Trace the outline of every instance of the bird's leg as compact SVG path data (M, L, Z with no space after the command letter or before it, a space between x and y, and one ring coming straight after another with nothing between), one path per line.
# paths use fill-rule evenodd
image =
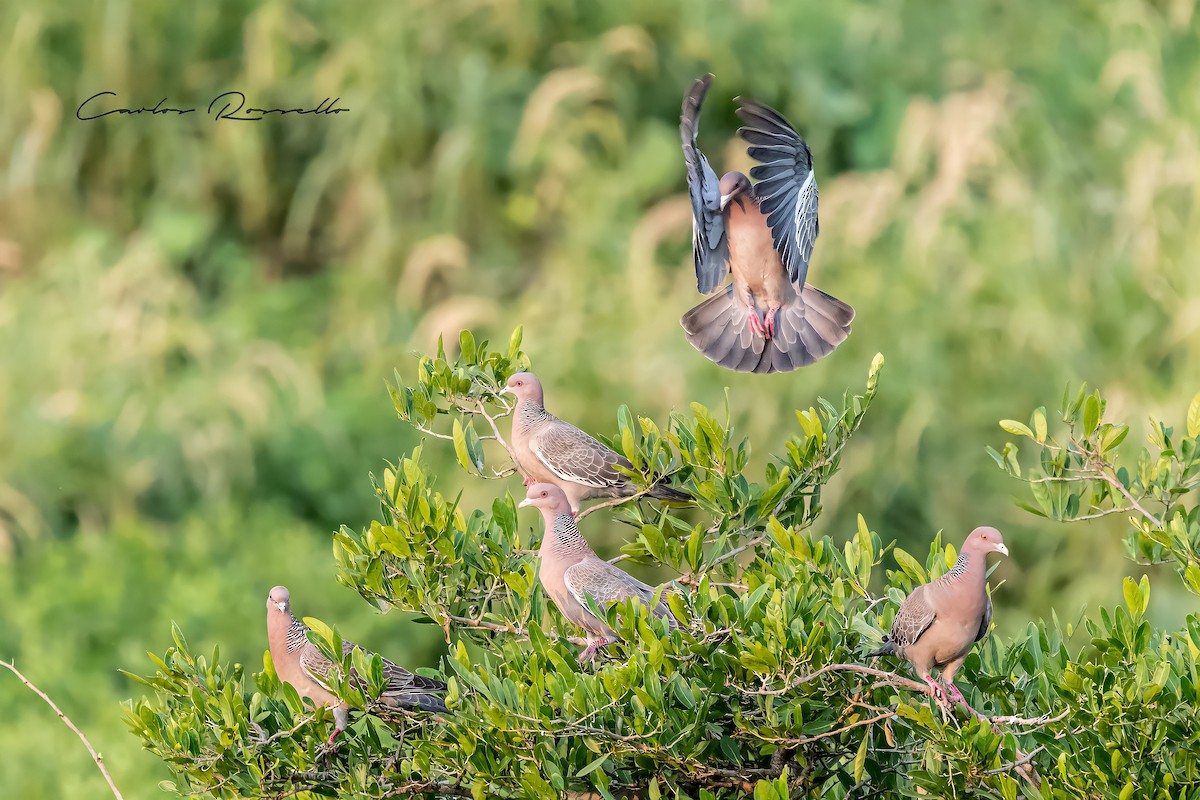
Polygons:
M752 307L748 310L747 320L747 324L753 332L765 338L769 338L763 323L759 318L757 310Z
M923 675L922 679L932 690L935 700L943 707L947 706L945 691L931 676Z
M527 487L536 482L531 476L525 476L523 480L523 486Z
M589 639L586 647L580 654L577 661L582 665L585 661L594 660L596 653L598 649L605 646L611 642L606 638L602 637L598 639Z
M957 705L961 705L976 717L981 716L965 699L961 692L951 679L945 682L949 697L951 702Z
M348 725L349 713L348 709L338 707L334 709L335 726L334 730L327 740L327 745L333 746L334 742L340 734Z
M765 338L769 339L774 336L776 324L775 320L780 307L777 303L769 306L767 311L764 316L764 320Z

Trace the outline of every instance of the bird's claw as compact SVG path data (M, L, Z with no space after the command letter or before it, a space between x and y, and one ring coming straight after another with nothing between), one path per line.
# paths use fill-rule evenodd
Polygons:
M605 646L611 642L605 638L591 641L580 654L577 661L582 665L586 661L590 660L594 661L596 654L600 648Z
M747 317L747 324L753 332L765 338L768 338L763 322L759 318L756 312L752 310Z
M773 307L768 310L764 317L764 337L769 339L775 335L777 307Z

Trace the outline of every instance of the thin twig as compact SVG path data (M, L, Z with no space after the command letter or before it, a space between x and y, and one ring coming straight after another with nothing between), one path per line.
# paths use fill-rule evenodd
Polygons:
M509 444L503 437L496 423L496 419L487 413L483 400L476 398L475 402L477 409L474 413L481 415L488 423L493 432L495 438L506 450L518 472L527 479L531 477L521 465L516 456L515 452ZM512 412L512 408L505 406L507 409L503 417Z
M479 629L515 635L522 639L528 639L528 631L518 626L507 624L502 624L475 620L470 618L446 614L445 619L447 623L454 622L463 627ZM562 636L552 631L544 632L547 638L553 640L562 638L575 645L587 645L586 638L571 636Z
M1124 485L1116 476L1111 474L1107 470L1101 469L1099 471L1101 478L1120 493L1127 501L1134 508L1140 513L1158 529L1163 529L1163 523L1156 517L1144 508L1133 496Z
M120 800L124 800L122 795L115 784L102 760L102 756L98 754L82 731L74 724L46 693L41 690L35 685L18 670L13 662L0 661L0 665L13 673L19 680L40 697L50 706L61 720L72 730L85 746L105 779L114 796Z
M1012 762L1006 763L1000 767L983 771L982 775L990 775L1004 773L1027 765L1033 758L1036 754L1045 749L1045 745L1040 745Z
M590 506L581 510L576 517L576 523L595 511L624 504L624 503L636 500L646 495L651 490L648 488L640 491L632 495L622 497L618 497L599 503Z

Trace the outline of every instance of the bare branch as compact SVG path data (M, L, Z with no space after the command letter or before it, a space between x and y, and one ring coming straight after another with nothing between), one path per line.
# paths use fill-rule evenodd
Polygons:
M625 497L619 497L595 504L581 510L576 517L577 522L594 512L602 509L621 505L627 502L634 501L646 495L650 490L647 488Z
M82 742L105 779L113 795L119 800L123 800L123 796L115 784L103 762L102 757L93 747L85 735L65 714L46 693L41 690L35 685L18 670L13 662L0 661L0 666L9 670L25 685L49 705L58 716Z

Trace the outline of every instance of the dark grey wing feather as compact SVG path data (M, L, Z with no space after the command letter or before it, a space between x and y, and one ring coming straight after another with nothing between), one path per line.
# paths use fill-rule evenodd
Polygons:
M447 689L446 683L414 674L381 656L386 686L378 699L386 705L420 708L425 710L446 712L448 709L438 695ZM298 661L302 670L314 681L330 692L334 691L330 675L338 667L310 642L305 642ZM342 640L343 657L350 653L358 645L348 640ZM373 652L360 647L366 657L373 657ZM358 674L352 671L350 679L358 681ZM358 688L366 688L359 683Z
M813 169L811 153L805 141L782 116L768 107L738 98L739 107L736 113L747 124L739 130L739 135L750 144L747 153L761 164L751 169L750 176L758 181L753 188L761 210L767 216L775 247L785 267L790 281L802 288L806 278L808 265L819 230L818 219L818 190Z
M987 634L992 618L992 603L989 595L986 600L980 627L974 641L980 641Z
M596 439L574 426L560 420L555 419L543 427L530 441L530 448L538 459L553 473L561 479L597 488L615 488L629 485L629 479L614 468L618 465L627 469L632 467L629 461Z
M915 643L934 621L937 615L926 599L926 585L921 585L916 587L900 606L894 619L890 632L890 637L897 648L905 648Z
M696 80L683 102L680 125L680 132L686 167L689 191L693 212L693 251L698 290L707 295L723 282L728 271L729 247L723 215L720 209L720 194L719 179L696 143L699 113L705 95L714 77L710 74Z
M656 588L640 581L612 564L597 558L590 558L569 567L564 573L563 580L568 591L584 608L588 608L588 596L602 609L613 603L632 598L636 599L648 607L656 592ZM650 610L654 615L667 620L672 630L679 624L667 607L665 599L660 597L659 603Z

